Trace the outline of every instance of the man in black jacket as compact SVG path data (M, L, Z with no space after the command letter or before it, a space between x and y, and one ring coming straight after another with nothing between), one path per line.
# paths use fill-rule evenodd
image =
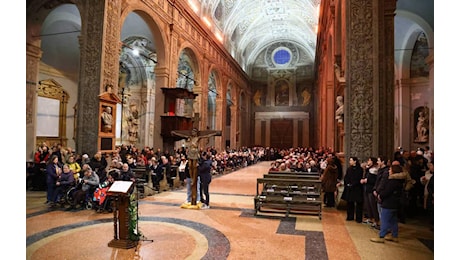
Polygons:
M379 237L375 238L371 238L371 242L382 243L386 240L397 242L399 241L398 234L399 231L398 226L398 210L400 206L401 194L403 190L403 186L405 179L405 177L398 179L390 178L390 176L394 174L403 173L403 169L400 165L396 164L391 166L389 172L389 178L383 178L376 191L377 195L377 199L381 204L381 213L380 217L381 223L381 228L379 233ZM391 236L385 236L390 232L391 232Z
M163 180L164 176L163 172L163 168L156 158L157 157L152 157L152 159L150 161L149 168L151 171L151 173L153 185L156 191L159 191L160 189L160 181Z
M199 164L198 168L198 172L200 179L200 183L201 183L200 187L201 201L204 205L200 208L204 209L208 209L210 208L209 203L210 199L209 194L209 184L211 183L212 177L211 173L212 163L210 159L211 159L211 155L206 153L203 153L201 162Z

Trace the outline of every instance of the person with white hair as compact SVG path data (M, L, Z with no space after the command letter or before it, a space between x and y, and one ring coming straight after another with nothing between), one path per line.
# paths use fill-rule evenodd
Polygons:
M311 172L318 172L319 170L317 166L317 165L316 161L312 159L312 160L309 161L310 169Z

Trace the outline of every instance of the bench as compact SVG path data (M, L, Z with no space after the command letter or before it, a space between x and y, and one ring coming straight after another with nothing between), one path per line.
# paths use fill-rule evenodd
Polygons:
M268 174L276 174L293 175L301 175L316 176L318 178L320 177L320 173L318 172L303 172L285 171L269 171Z
M279 174L273 173L263 174L263 178L274 178L289 179L314 180L319 180L319 177L317 176L309 175L291 174L293 175L285 174Z
M320 220L321 218L322 210L321 187L321 181L307 178L273 178L265 177L263 178L258 178L257 181L256 194L254 198L254 207L255 211L254 215L256 216L260 213L285 213L287 218L290 214L317 214Z
M132 169L134 176L136 180L136 187L139 193L140 198L144 198L144 190L145 192L144 186L147 182L147 172L146 167L142 166L137 166L137 167Z

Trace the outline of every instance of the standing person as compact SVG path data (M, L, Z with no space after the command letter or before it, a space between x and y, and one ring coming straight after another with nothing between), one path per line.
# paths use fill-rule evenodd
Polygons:
M424 187L424 201L423 206L424 210L428 210L429 195L428 184L430 180L434 174L434 162L429 162L428 165L428 170L426 171L424 176L422 176L420 180L422 184Z
M185 155L181 155L181 161L179 165L179 173L180 175L182 171L185 176L185 180L187 191L186 205L187 204L191 204L192 198L192 185L193 180L190 175L188 160L187 160ZM200 179L198 175L197 190L197 203L201 201L200 186Z
M206 153L204 153L202 157L203 159L199 164L198 169L198 173L200 180L200 189L201 201L204 205L200 208L204 209L208 209L210 208L209 204L210 200L209 193L209 184L210 184L212 180L211 169L211 164L210 155Z
M427 207L427 209L429 213L430 224L434 225L434 171L433 174L429 180L426 187L428 192ZM433 166L434 168L434 161L432 161Z
M38 149L34 155L34 164L35 162L34 171L34 176L32 179L32 185L35 191L36 190L46 190L46 169L47 163L50 158L51 154L48 148L45 144L40 145Z
M390 179L400 179L404 180L404 187L401 196L400 207L398 213L399 222L404 223L406 223L406 206L408 205L409 201L409 192L413 186L416 180L412 180L408 171L403 167L402 168L402 172L400 173L394 173L390 175L386 176ZM393 160L392 165L400 165L400 161L394 161Z
M60 144L55 144L57 145L53 146L52 150L52 154L50 155L57 155L58 157L59 163L62 167L63 163L62 149L62 145Z
M333 158L335 164L337 168L338 174L338 178L337 178L340 182L343 178L343 170L342 163L340 159L337 155L338 154L334 153L332 158Z
M401 194L403 190L404 179L396 179L384 178L381 182L377 191L377 199L381 204L381 228L379 233L379 237L369 239L373 242L382 243L386 240L397 242L399 241L398 234L398 210L400 206ZM389 172L389 176L399 173L403 173L401 165L396 164L391 166ZM385 236L390 232L391 232L391 236Z
M214 131L210 130L204 131L199 131L195 127L191 132L187 131L171 131L172 134L181 137L186 138L187 142L189 167L191 177L193 180L193 186L197 181L198 176L197 171L197 165L200 155L199 148L198 150L199 141L204 138L208 138L212 136L220 136L222 131ZM195 204L196 197L193 191L195 187L193 187L192 192L192 205L196 205Z
M344 198L347 202L347 216L346 220L349 221L355 220L358 224L362 222L363 214L363 185L361 184L361 180L363 177L363 169L360 165L357 157L350 157L349 162L349 166L346 172L344 179L345 191L344 189L345 198Z
M332 157L327 159L327 164L326 168L324 172L321 176L320 179L322 183L322 188L325 194L324 195L324 202L326 205L326 207L335 207L335 194L337 190L338 169L337 168Z
M106 169L108 164L107 161L100 151L99 151L94 154L94 155L90 160L89 164L93 170L98 176L101 182L105 181L106 177Z
M177 163L179 176L182 185L185 181L187 173L189 175L188 161L187 162L185 154L181 154L183 155L180 155L180 161Z
M376 226L379 221L379 216L377 208L377 202L374 196L373 191L375 183L377 179L378 169L379 171L379 166L377 163L377 158L373 157L369 157L368 161L366 166L365 175L361 182L364 186L364 204L368 217L367 223Z
M62 172L61 166L59 162L59 157L56 155L52 155L47 164L46 169L46 175L47 195L47 199L46 204L48 203L52 203L53 201L53 197L56 187L56 183L59 177Z
M377 162L379 169L377 175L376 181L374 185L373 192L374 197L377 203L377 209L379 218L380 220L381 212L381 204L377 199L377 190L382 180L383 179L388 178L389 170L388 160L386 156L382 155L377 158ZM376 229L380 229L380 225L378 220L375 226Z

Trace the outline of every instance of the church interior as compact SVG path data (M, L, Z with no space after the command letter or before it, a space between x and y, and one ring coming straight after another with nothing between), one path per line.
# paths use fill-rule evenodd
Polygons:
M218 152L256 147L287 149L299 147L323 148L333 151L341 160L345 170L352 155L364 162L371 156L385 155L390 158L401 149L409 153L434 148L434 0L388 0L382 1L350 0L103 0L26 0L26 163L34 163L34 155L44 143L51 147L68 148L78 155L101 153L108 158L122 145L172 152L186 146L186 140L171 131L198 131L220 133L200 141L200 149L212 148ZM46 199L45 191L27 191L26 259L70 258L79 259L382 259L386 256L397 259L434 259L434 229L422 218L401 225L401 243L372 244L369 239L376 232L362 224L345 222L345 212L339 207L323 210L323 216L255 217L253 202L256 182L270 167L268 161L259 163L215 178L209 186L215 203L208 211L179 208L185 197L184 187L146 197L139 201L140 227L153 242L144 241L130 249L115 249L106 246L112 235L112 215L81 211L75 214L61 210L50 211L43 203Z

